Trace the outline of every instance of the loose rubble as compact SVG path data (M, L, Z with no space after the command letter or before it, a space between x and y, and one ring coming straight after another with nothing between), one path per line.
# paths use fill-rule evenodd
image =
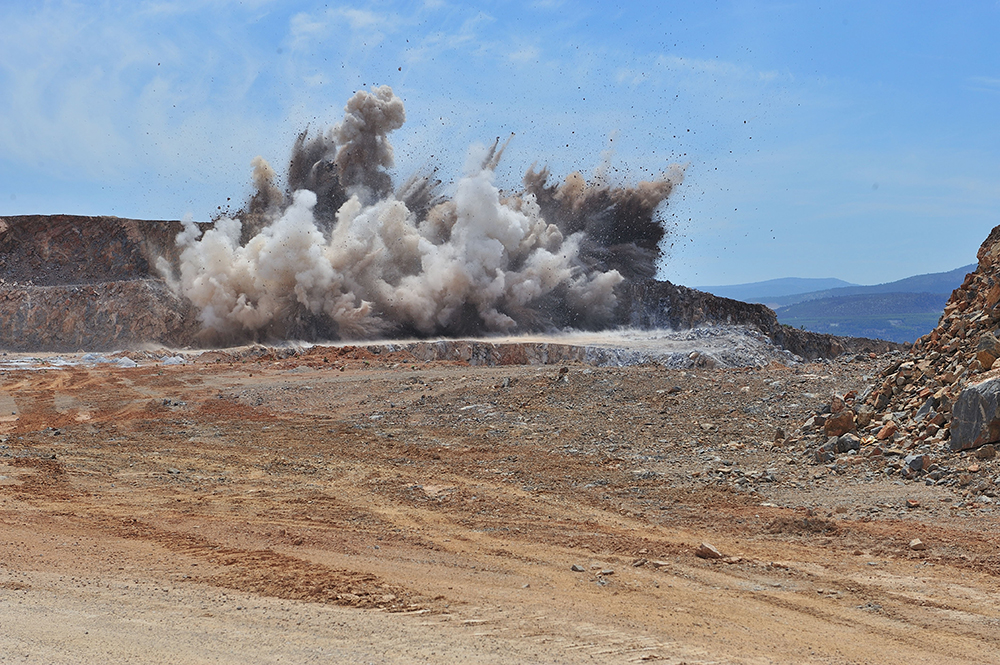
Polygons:
M997 497L1000 467L996 462L996 444L1000 439L1000 308L1000 226L994 228L979 250L977 271L968 274L961 287L953 292L937 328L917 341L904 353L891 353L884 357L889 361L871 386L860 394L833 395L825 406L804 422L794 442L801 444L809 461L839 473L851 468L880 472L901 480L954 488L967 498L987 503Z

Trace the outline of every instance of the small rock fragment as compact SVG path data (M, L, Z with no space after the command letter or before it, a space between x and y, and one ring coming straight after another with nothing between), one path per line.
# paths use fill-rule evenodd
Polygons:
M927 545L919 539L915 538L910 541L909 545L909 549L915 551L923 551L927 549Z
M695 553L699 558L708 559L721 559L723 556L719 550L711 544L703 541L697 549Z
M898 430L898 426L892 421L888 421L876 435L877 440L883 441L890 438L896 434Z
M977 459L984 460L988 460L993 459L996 455L996 447L992 444L988 444L977 449L975 455Z
M571 571L576 572L585 572L585 568L577 564L573 564L571 567Z

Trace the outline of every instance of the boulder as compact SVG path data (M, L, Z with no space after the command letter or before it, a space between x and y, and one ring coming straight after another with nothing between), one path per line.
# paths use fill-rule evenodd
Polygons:
M960 394L954 405L952 413L950 447L953 452L976 448L984 444L1000 441L1000 376L994 376L979 382L969 384Z
M861 441L859 437L851 433L847 433L838 438L834 447L835 452L840 453L845 453L852 450L859 451L861 447Z
M856 429L854 413L851 409L844 408L839 412L828 418L824 424L824 431L827 437L838 437Z
M981 336L976 348L976 358L980 363L983 369L987 370L991 369L998 358L1000 358L1000 341L992 334L986 333Z

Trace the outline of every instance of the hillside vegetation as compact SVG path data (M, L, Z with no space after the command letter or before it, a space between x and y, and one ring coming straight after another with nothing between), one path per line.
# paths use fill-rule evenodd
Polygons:
M949 294L909 293L851 295L807 301L776 309L780 323L812 331L840 335L874 338L898 342L911 342L925 334L937 325Z

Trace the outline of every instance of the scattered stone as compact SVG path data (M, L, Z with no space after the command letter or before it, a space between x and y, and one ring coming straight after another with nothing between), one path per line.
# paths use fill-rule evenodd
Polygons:
M577 564L573 564L571 567L571 571L576 572L585 572L585 568Z
M602 569L599 573L599 575L603 576L607 576L614 575L615 571L612 569Z
M915 538L910 541L909 545L909 549L915 551L923 551L927 549L927 545L919 539Z
M708 559L719 559L723 558L722 553L715 547L711 544L703 541L697 549L695 553L699 558Z
M912 471L916 472L925 470L930 466L931 462L929 455L917 454L911 454L904 458L903 462L906 467Z
M897 433L898 427L895 422L889 421L882 427L876 435L876 439L883 441L891 438Z
M828 418L824 424L824 432L829 437L834 436L838 437L854 430L856 426L855 424L854 413L851 409L843 408L840 412L835 414Z
M976 451L975 455L977 459L984 460L988 460L993 459L996 455L996 447L992 444L988 444L981 447Z
M852 450L857 451L861 450L861 441L859 437L851 433L846 433L838 438L834 447L835 452L839 454L848 452Z
M915 499L906 499L906 508L912 509L919 508L921 504L919 500Z

